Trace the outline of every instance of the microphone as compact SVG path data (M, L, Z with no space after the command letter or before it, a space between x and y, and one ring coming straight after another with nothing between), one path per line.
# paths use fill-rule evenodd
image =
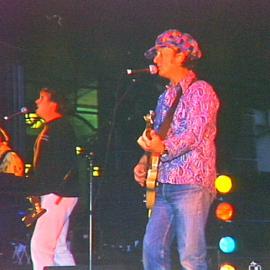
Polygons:
M127 75L131 76L132 75L136 75L142 73L151 73L149 74L154 75L158 73L158 69L157 66L153 65L149 65L149 68L139 69L127 69L126 72L127 70Z
M25 114L29 112L29 109L27 107L23 107L20 109L21 110L10 115L2 117L6 120L6 121L11 119L16 116L21 114Z

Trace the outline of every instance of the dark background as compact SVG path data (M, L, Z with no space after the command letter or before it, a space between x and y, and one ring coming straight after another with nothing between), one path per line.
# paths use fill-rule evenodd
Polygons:
M0 114L19 110L21 103L31 104L38 94L38 86L53 84L62 89L65 95L75 95L78 88L97 82L99 106L99 129L95 140L85 142L86 147L95 152L95 161L102 166L102 177L98 180L94 179L94 190L93 201L94 207L95 255L106 258L104 245L126 246L137 240L141 241L147 219L143 201L143 191L133 182L132 169L141 153L136 144L136 139L144 128L143 115L155 106L156 99L165 83L156 77L140 76L135 79L129 78L125 75L126 68L141 68L150 64L143 56L144 51L153 46L155 38L158 34L170 28L175 28L193 35L201 45L204 57L197 66L199 77L213 84L221 100L217 145L218 149L218 171L236 176L238 184L238 188L233 199L240 208L235 231L240 231L244 243L241 248L249 253L251 245L264 251L263 246L267 246L269 236L267 232L269 219L268 202L269 179L268 172L258 171L255 139L252 109L268 112L270 106L269 75L269 29L270 3L266 0L233 1L223 0L216 1L178 0L157 1L139 0L127 1L121 0L94 1L80 0L34 1L18 0L6 1L0 0L0 92L1 101ZM75 227L75 245L83 254L87 248L87 240L82 241L78 236L83 237L88 228L88 213L83 209ZM17 119L11 129L17 139L17 147L26 153L32 147L25 143L25 134L21 131L24 125ZM211 245L216 245L218 234L217 224L212 214L210 218L209 241ZM86 195L84 208L87 208L88 199ZM258 241L263 233L265 241ZM266 136L269 132L268 126L264 130Z

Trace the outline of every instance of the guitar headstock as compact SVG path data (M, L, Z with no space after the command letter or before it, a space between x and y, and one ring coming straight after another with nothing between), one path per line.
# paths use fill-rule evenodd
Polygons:
M155 112L152 110L150 110L148 114L144 116L144 119L146 123L146 129L152 129L154 121L155 116Z

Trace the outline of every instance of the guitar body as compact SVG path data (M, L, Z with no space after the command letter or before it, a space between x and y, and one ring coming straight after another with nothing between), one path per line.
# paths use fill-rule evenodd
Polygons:
M149 165L147 173L146 184L146 205L147 209L152 209L155 203L156 198L156 194L157 180L158 174L159 156L157 155L151 155L151 157L149 157Z
M146 205L149 210L149 215L151 214L151 210L155 204L156 194L157 181L158 175L158 170L160 158L160 156L149 153L148 154L148 163L149 165L146 180ZM160 128L159 129L159 136L161 136L161 138L165 138L171 123L176 108L180 98L182 94L182 90L180 86L179 87L178 91L177 89L177 94L174 100L172 105L167 113L163 122ZM144 118L146 122L146 130L145 128L146 135L150 140L151 138L151 131L153 128L155 113L151 110Z
M146 188L146 206L149 210L150 212L155 203L156 197L156 189L158 182L157 183L158 173L158 168L160 159L160 155L148 153L148 167L146 180L145 184ZM146 134L150 139L150 134L151 130L153 127L154 116L154 112L150 111L144 118L146 122Z

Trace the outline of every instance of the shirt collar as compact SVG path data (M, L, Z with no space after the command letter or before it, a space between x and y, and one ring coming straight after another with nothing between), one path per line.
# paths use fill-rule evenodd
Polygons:
M192 71L190 70L187 75L187 76L184 77L184 79L182 79L179 83L175 85L171 83L168 85L166 85L166 89L168 90L173 88L175 89L180 85L182 89L183 95L185 92L189 87L197 78L196 74Z

